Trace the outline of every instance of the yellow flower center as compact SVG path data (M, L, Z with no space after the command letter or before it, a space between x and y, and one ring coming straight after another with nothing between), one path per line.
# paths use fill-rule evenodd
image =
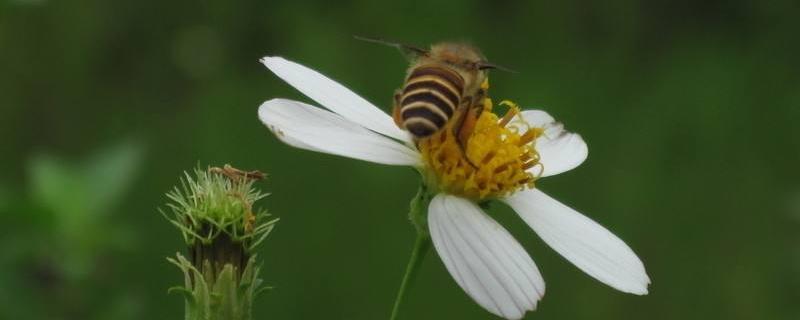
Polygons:
M532 188L542 169L533 141L542 134L543 129L530 127L521 117L516 117L520 110L516 104L504 100L500 105L508 105L511 109L501 118L492 112L493 102L487 97L484 101L484 108L477 120L472 131L468 133L467 143L462 147L455 132L456 121L451 121L441 130L429 137L418 141L418 147L421 152L424 166L422 170L428 184L444 192L472 199L479 200L501 197L524 188ZM457 114L453 118L461 116Z

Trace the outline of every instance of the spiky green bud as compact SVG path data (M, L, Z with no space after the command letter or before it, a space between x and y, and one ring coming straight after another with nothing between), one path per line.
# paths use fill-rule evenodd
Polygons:
M172 201L167 204L171 214L161 211L166 218L179 229L188 247L189 260L180 255L167 259L184 271L184 286L169 289L185 293L186 320L239 320L250 319L253 300L261 290L257 262L252 252L266 237L279 219L269 219L269 214L264 210L253 210L253 204L268 195L259 191L253 187L254 182L265 177L259 171L245 172L226 165L222 168L194 169L194 175L185 172L180 185L166 195Z

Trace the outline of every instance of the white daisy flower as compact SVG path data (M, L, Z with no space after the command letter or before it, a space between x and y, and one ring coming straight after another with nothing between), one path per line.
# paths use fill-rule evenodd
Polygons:
M408 133L397 127L389 115L342 85L311 69L279 57L265 57L260 61L274 73L326 109L287 99L269 99L259 107L259 119L282 141L295 147L383 164L411 166L419 171L429 192L427 214L426 224L433 244L448 271L457 283L474 301L493 314L509 319L521 319L527 311L533 311L545 292L545 283L534 261L510 233L483 211L477 203L488 200L498 200L506 203L552 248L587 274L620 291L640 295L647 294L650 281L642 262L625 243L601 225L535 188L536 179L558 174L575 168L586 159L589 150L580 135L568 132L546 112L538 110L521 111L513 105L507 115L500 117L491 112L491 101L486 99L486 106L463 152L448 129L415 143Z

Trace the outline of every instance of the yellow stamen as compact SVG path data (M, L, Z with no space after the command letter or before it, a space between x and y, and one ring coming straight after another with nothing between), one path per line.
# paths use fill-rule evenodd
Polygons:
M540 128L532 128L521 118L521 125L506 126L519 114L519 109L515 104L504 101L503 104L509 104L510 109L502 119L492 112L492 102L487 97L484 101L484 110L477 119L474 129L462 148L455 133L455 121L447 124L442 130L427 138L418 141L418 147L422 155L424 166L422 170L429 185L442 191L472 199L480 200L501 197L524 188L532 188L539 175L535 170L528 170L540 166L539 157L532 142L543 133ZM525 130L520 135L519 130ZM483 84L488 88L488 83Z
M502 127L506 127L509 122L518 114L518 109L516 108L510 108L506 113L500 121L499 124Z
M534 129L530 129L523 134L518 142L519 145L524 145L529 143L533 141L539 136L541 135L542 131L541 129L535 128Z

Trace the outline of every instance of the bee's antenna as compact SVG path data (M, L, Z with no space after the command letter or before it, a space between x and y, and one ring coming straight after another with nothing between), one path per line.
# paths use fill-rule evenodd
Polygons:
M367 37L352 35L355 39L367 42L385 45L397 48L402 52L407 55L418 56L424 55L428 55L428 51L424 49L415 46L394 42L388 41L383 39Z
M516 71L502 66L487 62L480 62L478 65L478 69L482 70L493 69L494 69L511 73L520 73Z

